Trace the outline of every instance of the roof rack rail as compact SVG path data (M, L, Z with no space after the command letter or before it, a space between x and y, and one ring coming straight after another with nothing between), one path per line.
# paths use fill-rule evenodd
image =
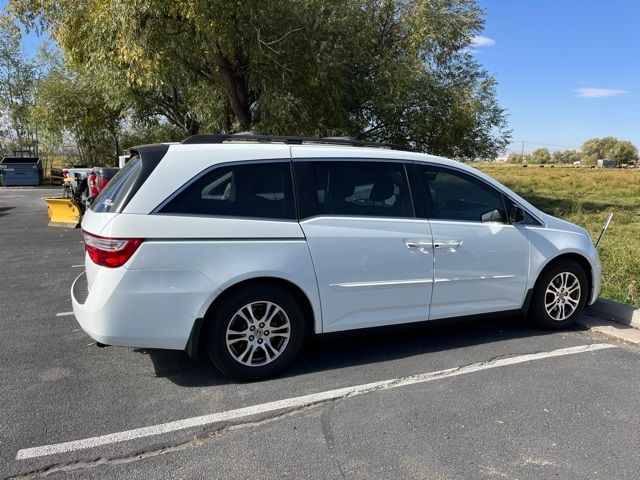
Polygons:
M382 148L406 151L414 151L416 150L404 145L379 143L359 140L352 137L310 137L288 136L276 136L257 134L250 132L242 132L237 134L203 134L193 135L183 140L181 144L218 144L235 141L244 142L273 143L281 143L291 145L316 144L321 145L331 145Z

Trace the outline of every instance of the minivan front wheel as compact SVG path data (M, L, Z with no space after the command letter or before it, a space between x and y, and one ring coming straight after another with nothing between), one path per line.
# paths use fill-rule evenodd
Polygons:
M288 365L298 353L302 345L305 324L302 310L294 296L279 286L264 285L243 289L222 302L213 314L209 327L207 343L209 356L216 367L224 374L230 377L242 380L257 380L267 378L276 374Z
M558 329L565 328L573 324L581 313L587 300L588 290L587 276L581 266L572 260L566 259L558 262L542 273L537 283L533 294L531 308L529 314L530 319L539 326L549 329Z

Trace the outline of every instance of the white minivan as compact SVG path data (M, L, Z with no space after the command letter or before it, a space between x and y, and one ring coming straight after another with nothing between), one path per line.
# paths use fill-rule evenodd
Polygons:
M236 379L253 380L273 375L295 359L306 335L486 314L519 312L546 329L566 328L576 320L584 306L598 298L601 268L597 252L586 230L546 214L493 179L463 163L390 146L345 139L223 135L197 135L180 143L132 147L132 158L99 195L81 222L86 250L86 272L77 278L71 290L74 314L82 327L98 344L186 350L191 356L205 350L219 371Z

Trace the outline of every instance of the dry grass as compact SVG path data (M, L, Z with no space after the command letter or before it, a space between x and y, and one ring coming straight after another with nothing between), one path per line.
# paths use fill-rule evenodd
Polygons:
M540 168L536 166L525 168L517 165L482 163L473 165L500 181L545 212L583 226L596 239L609 212L614 212L614 218L599 248L603 268L602 295L607 298L640 306L640 302L635 292L635 286L640 279L640 170L604 169L578 169L570 167Z

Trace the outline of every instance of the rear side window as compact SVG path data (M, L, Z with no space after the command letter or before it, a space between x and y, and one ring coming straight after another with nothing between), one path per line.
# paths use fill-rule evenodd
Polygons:
M413 217L411 198L407 182L405 168L403 163L359 161L315 161L311 162L294 162L299 201L300 217L305 218L317 215L339 215L385 217Z
M122 208L125 201L129 198L129 194L134 185L139 175L142 168L142 162L139 156L136 156L121 169L109 182L96 198L91 207L92 211L100 213L119 212Z
M228 216L275 219L295 219L295 211L290 162L256 163L224 166L216 168L202 175L181 191L165 205L159 209L159 213L209 215L214 216Z
M455 170L431 166L415 165L415 169L424 188L425 198L419 200L425 201L427 205L427 211L431 211L431 218L437 219L482 222L505 222L507 218L502 194L498 191L477 178Z

